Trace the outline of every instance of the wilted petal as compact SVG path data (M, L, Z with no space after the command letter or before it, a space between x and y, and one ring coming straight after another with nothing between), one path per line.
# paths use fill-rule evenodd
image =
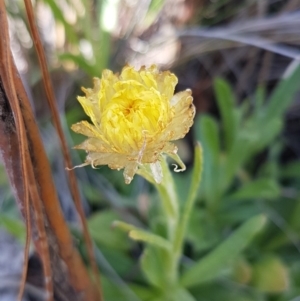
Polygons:
M90 122L84 121L82 121L72 125L71 128L73 131L84 135L88 137L100 137L100 135L98 129L94 126L89 123Z
M130 184L133 178L137 171L138 167L139 164L136 162L129 162L125 167L123 175L124 175L125 182L126 184Z
M89 152L107 153L111 152L111 148L110 147L107 143L102 140L95 138L90 138L88 139L87 139L82 143L74 147L74 149L81 149L85 150Z
M171 154L177 154L177 151L178 149L176 145L172 143L169 142L165 144L162 150L162 153Z
M94 125L98 126L98 120L100 114L100 110L98 109L97 105L91 102L89 98L78 96L77 98L83 108L85 112L90 118Z
M107 153L89 152L89 153L86 159L86 162L88 162L94 167L100 165L108 165L110 168L115 169L121 169L125 167L128 163L128 161L127 157L121 154L115 153Z
M157 184L158 182L158 184L162 182L163 175L162 170L162 169L161 165L159 161L157 161L153 163L150 163L150 168L154 179Z
M187 133L192 125L195 114L195 108L192 103L193 99L191 95L191 90L187 90L178 93L174 95L171 101L175 111L174 117L166 129L166 133L170 133L170 140L177 140L184 137Z
M158 91L159 91L163 94L169 99L171 99L174 93L175 87L177 85L178 81L177 77L172 73L168 71L165 71L163 72L157 76L158 87Z
M134 69L134 67L127 65L122 70L120 75L120 79L124 81L133 80L138 82L142 84L142 80L140 76L140 73Z

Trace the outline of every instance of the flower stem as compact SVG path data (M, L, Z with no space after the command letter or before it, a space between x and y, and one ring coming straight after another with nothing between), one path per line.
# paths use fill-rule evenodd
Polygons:
M161 198L168 226L168 239L172 245L172 248L169 253L169 264L167 274L168 272L171 287L176 285L177 287L179 262L181 257L185 234L193 207L194 206L198 189L201 180L202 170L202 149L199 143L195 146L195 159L192 180L187 200L184 206L182 216L179 215L179 204L177 194L172 176L165 159L162 161L163 179L163 183L156 185Z
M147 166L143 166L137 172L147 180L155 185L160 196L162 207L166 222L167 234L166 240L170 243L168 248L164 248L165 256L163 271L166 280L165 291L169 298L168 300L173 300L173 294L171 297L170 292L175 292L178 287L179 264L183 248L184 238L192 209L194 205L202 173L202 150L200 144L197 144L195 150L195 160L191 184L188 196L181 215L180 213L178 196L173 178L169 168L165 157L161 157L160 165L161 163L162 180L160 184L156 183L149 167Z
M162 206L166 219L168 231L168 240L173 241L175 233L175 228L178 222L178 199L174 183L173 178L170 171L165 157L162 157L161 163L162 169L163 178L162 183L155 185L158 191L162 202Z

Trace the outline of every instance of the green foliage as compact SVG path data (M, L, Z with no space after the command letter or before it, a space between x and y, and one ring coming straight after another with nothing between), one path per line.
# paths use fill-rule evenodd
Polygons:
M278 257L269 255L261 258L253 267L253 286L260 290L260 291L272 293L279 293L285 291L289 287L290 283L288 271L287 267L282 262Z
M221 120L204 113L195 122L195 140L200 141L195 146L193 168L184 175L173 176L166 161L162 161L164 176L162 184L157 184L146 169L139 171L141 175L156 187L157 192L150 189L146 197L148 208L144 211L131 200L139 195L132 194L141 183L136 178L130 190L122 182L122 175L105 169L93 172L103 173L119 189L119 193L109 190L99 197L97 187L84 183L84 191L93 206L106 207L88 217L88 225L97 250L101 250L102 257L97 259L104 276L102 282L105 300L162 301L230 300L241 301L287 301L299 294L300 272L292 268L295 261L290 256L297 258L299 252L291 247L299 241L300 219L300 166L298 161L283 166L279 160L283 145L280 137L285 111L293 99L300 76L300 68L291 77L282 81L266 101L266 90L259 88L254 93L255 103L247 106L248 100L238 107L229 83L221 79L216 79L214 87ZM6 215L0 215L0 226L22 239L24 232L20 222ZM293 189L294 197L284 198L283 192ZM116 210L107 207L107 200L111 197ZM263 152L263 161L257 165L256 158ZM116 205L115 196L121 199L122 205ZM85 248L81 247L82 254L86 256ZM77 238L82 241L80 234Z
M261 179L256 179L252 181L241 186L241 188L236 191L228 196L228 199L235 200L243 200L268 199L273 200L280 196L280 189L278 184L274 179L266 178L259 178Z
M168 260L168 255L164 250L152 247L153 246L148 246L145 250L141 258L141 267L145 275L148 280L152 285L161 289L162 289L167 285L167 281L165 273L162 272L163 268L166 268L166 264Z
M9 215L2 213L0 215L0 229L3 228L9 233L18 239L20 242L25 243L26 232L24 224L19 220L14 217L12 217Z
M282 293L290 288L289 267L278 254L270 256L264 250L265 242L269 241L269 249L275 250L280 246L290 245L290 241L285 234L278 234L278 229L271 223L266 224L266 216L259 214L267 212L266 202L275 210L280 207L284 187L280 179L296 179L299 175L298 162L283 167L278 160L282 147L278 139L282 128L285 111L293 99L296 90L295 86L300 77L300 68L288 79L283 80L269 98L265 101L265 90L259 87L254 96L256 100L253 107L245 105L237 106L234 98L234 94L227 82L221 79L215 80L214 89L221 117L221 122L208 115L201 115L196 122L196 137L201 143L202 148L196 146L194 168L187 181L182 187L179 177L173 184L169 174L166 170L166 182L160 186L156 185L161 199L161 207L157 212L166 221L160 225L166 230L157 232L157 228L151 228L147 231L138 229L134 226L119 221L116 226L129 234L130 238L144 242L146 246L140 258L140 266L150 291L142 290L141 299L150 301L171 300L202 300L202 296L212 300L265 300L267 293ZM239 288L234 296L232 290L226 286L215 289L215 284L225 279L248 285L254 290L248 294ZM186 239L191 243L194 251L191 262L182 264L180 259L184 250L178 242ZM286 216L295 230L299 226L295 213L280 211L281 216ZM258 168L254 166L255 158L263 151L267 153L263 163ZM178 188L188 190L186 186L190 185L190 193L176 192L175 183L179 182ZM201 149L203 149L203 178L200 191L198 187L201 178L202 160ZM152 183L156 183L146 171L140 173ZM174 202L174 190L177 195L185 198ZM295 202L297 213L300 206ZM177 223L179 231L173 230ZM177 212L176 202L180 204Z
M246 222L228 238L224 242L203 258L199 261L193 264L193 266L183 274L181 282L185 287L189 287L194 286L200 284L204 282L210 281L222 275L222 271L232 264L236 259L239 254L251 241L256 234L260 232L266 221L266 218L263 216L255 216Z
M255 179L253 183L247 181L241 174L247 171L243 170L255 156L273 142L280 132L282 128L284 114L286 109L290 104L297 89L297 85L300 75L300 69L298 68L289 79L286 79L281 82L272 94L269 100L263 104L262 98L264 94L263 89L259 89L255 95L258 100L255 108L251 114L242 107L234 107L233 94L229 85L223 80L217 79L214 86L217 102L220 109L224 139L220 139L220 126L211 116L201 116L196 123L197 136L198 140L202 143L204 151L204 169L203 192L205 201L212 210L219 206L222 199L228 192L231 187L232 183L238 175L241 183L245 182L240 191L237 188L231 196L236 199L262 198L277 198L280 189L274 179ZM224 144L224 148L220 146Z
M90 232L93 238L97 244L106 246L116 250L127 250L130 248L130 244L125 234L112 228L112 224L119 216L113 211L109 210L105 210L95 214L89 218L88 224ZM101 229L101 231L98 230Z
M122 209L117 215L113 209L106 209L92 215L89 219L89 227L95 243L105 257L112 270L125 280L122 286L112 292L113 281L104 280L104 289L107 300L178 301L212 300L263 301L272 300L268 294L274 294L276 301L289 301L284 296L288 290L291 296L297 296L297 286L291 280L291 259L278 250L289 249L299 237L300 223L299 162L293 162L283 167L279 160L283 147L282 139L280 139L285 111L292 101L300 75L300 68L291 77L282 81L267 100L265 88L260 87L255 92L253 106L246 99L241 105L237 105L234 94L229 84L222 79L216 79L214 85L216 99L220 114L220 121L208 114L199 115L195 123L195 139L201 143L195 146L193 168L184 175L173 175L165 161L161 162L164 174L163 183L158 185L145 168L138 172L156 188L158 196L152 189L147 196L148 208L142 219L134 213L135 217L123 213L126 207L132 211L134 203L128 201L130 194L124 193L122 184L117 184L123 179L107 173L107 177L115 183L124 199ZM283 196L287 184L292 186L297 199L287 202ZM264 154L262 162L256 165L256 158ZM112 280L116 276L110 272L103 273ZM101 197L100 206L105 205L105 198ZM97 205L97 198L92 198L92 204ZM277 227L277 211L281 230ZM129 252L134 252L136 257L132 258ZM285 220L285 224L280 224L281 217ZM134 262L139 258L139 266ZM134 181L132 191L136 190ZM191 249L186 252L186 245ZM95 194L91 188L90 193ZM300 277L299 272L295 277Z

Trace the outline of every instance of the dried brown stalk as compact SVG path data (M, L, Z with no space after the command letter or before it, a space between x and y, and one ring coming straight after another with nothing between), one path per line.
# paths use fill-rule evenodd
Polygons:
M52 300L52 280L54 287L54 294L58 300L87 301L100 301L99 294L96 284L91 282L86 269L77 251L74 247L70 233L61 211L52 177L49 163L41 140L36 122L28 99L18 73L12 59L8 34L7 18L5 9L4 0L0 0L0 27L2 31L2 36L0 40L0 144L1 154L17 201L27 225L27 235L30 236L31 222L35 246L42 260L45 280L45 287L47 294L47 300ZM27 263L28 253L25 253L25 268ZM29 246L29 240L26 245Z
M37 53L38 59L42 73L42 76L48 103L51 113L54 125L58 134L63 154L64 160L69 170L68 175L70 190L78 213L83 227L83 233L94 277L95 284L99 289L99 300L102 300L102 294L100 284L100 277L98 267L97 267L95 255L93 251L93 245L91 237L89 233L87 224L80 196L75 173L70 167L72 167L72 161L69 152L68 146L66 142L60 120L53 88L50 76L48 70L46 57L36 24L33 10L31 0L24 0L27 15L30 29Z

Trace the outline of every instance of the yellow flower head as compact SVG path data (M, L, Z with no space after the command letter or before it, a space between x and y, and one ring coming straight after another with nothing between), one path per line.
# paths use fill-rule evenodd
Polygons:
M138 72L132 66L125 66L120 75L114 74L109 70L103 70L102 79L94 78L94 89L81 88L87 96L79 96L78 100L86 113L94 124L84 121L72 125L72 130L90 138L74 148L86 150L88 154L84 165L107 165L113 169L124 169L125 182L130 183L138 168L144 164L149 164L156 181L161 182L160 161L161 154L165 153L172 157L176 156L177 150L175 145L170 142L184 137L191 127L195 113L195 109L192 103L191 91L187 90L174 95L174 89L178 81L176 76L168 71L160 72L155 65L148 68L142 67Z

